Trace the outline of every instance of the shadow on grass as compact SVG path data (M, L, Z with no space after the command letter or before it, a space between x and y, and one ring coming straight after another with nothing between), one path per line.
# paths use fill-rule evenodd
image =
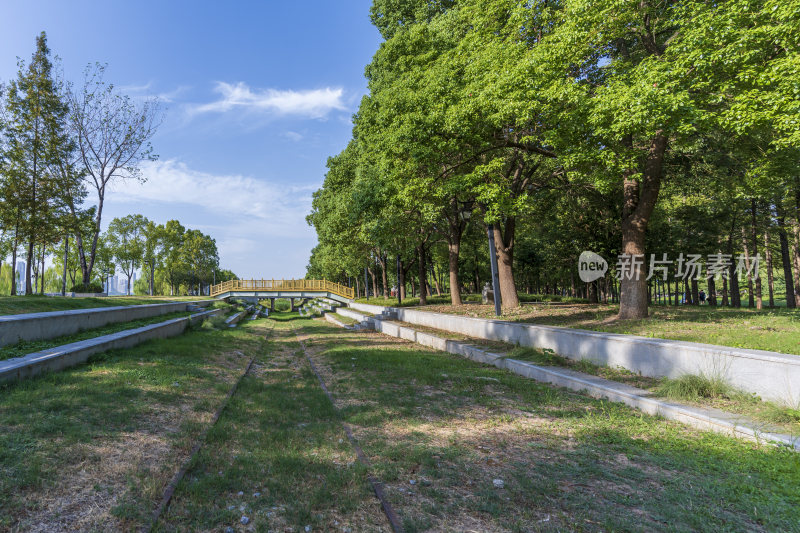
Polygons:
M369 429L362 442L385 483L407 485L409 477L433 480L430 487L418 487L421 497L440 501L440 511L427 510L407 498L401 514L412 525L454 523L458 515L475 513L503 528L524 530L527 524L549 521L548 527L572 529L579 522L589 529L666 529L710 531L733 526L732 530L793 529L800 517L800 494L794 489L800 481L800 455L769 446L761 447L715 434L689 430L679 424L644 415L626 407L537 383L492 367L483 366L449 354L407 348L385 349L352 346L350 339L323 352L337 381L331 388L347 405L343 413L353 425ZM491 486L492 478L505 479L505 490L501 494Z

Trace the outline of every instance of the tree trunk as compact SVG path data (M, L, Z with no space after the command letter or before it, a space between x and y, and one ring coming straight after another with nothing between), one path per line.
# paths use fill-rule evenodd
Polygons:
M795 274L794 279L794 292L796 307L800 306L800 180L795 177L795 207L794 211L795 215L795 220L793 225L794 241L793 245Z
M459 275L459 265L458 265L460 249L460 238L458 242L452 242L448 244L448 263L451 301L451 305L462 305Z
M660 190L663 160L667 145L667 136L660 132L652 138L646 159L641 183L631 177L634 172L627 172L623 178L623 208L621 229L622 233L622 253L632 258L645 256L645 239L648 222L657 201ZM648 317L647 298L647 282L642 272L644 265L642 260L642 264L636 264L630 273L620 279L620 307L618 319L639 319ZM632 144L629 136L624 140L625 144Z
M434 265L432 274L433 276L434 284L437 296L441 296L441 294L442 294L440 281L436 271L437 270L435 265Z
M374 297L377 297L378 293L377 275L376 274L373 269L372 269L368 267L367 269L372 281L372 293Z
M756 201L753 197L751 200L751 212L752 240L753 246L752 251L756 259L759 257L757 222L756 216L757 208ZM754 267L755 287L756 309L763 309L762 288L762 284L759 270L760 266L757 260L755 262Z
M738 276L735 262L731 260L731 264L729 268L729 277L730 299L731 306L738 308L741 307L740 292L738 281ZM733 235L735 230L736 222L735 217L734 217L728 237L728 247L727 252L733 259Z
M709 305L716 307L717 306L716 285L716 279L712 276L707 279L708 291L708 297Z
M502 308L512 309L519 306L519 298L516 291L513 269L513 255L515 240L515 217L507 217L502 232L499 223L493 225L496 254L497 252L498 274L500 287Z
M742 226L742 242L744 253L745 267L747 270L746 275L748 290L748 307L751 308L755 307L755 302L753 286L753 281L751 271L750 253L749 252L748 241L745 228Z
M699 289L697 280L693 278L691 281L692 304L696 306L700 304L699 295Z
M782 264L784 272L784 276L786 291L786 307L792 309L797 307L795 295L791 261L787 234L785 228L785 220L780 207L776 205L777 209L777 218L779 239L780 243Z
M793 281L794 279L793 289L796 307L800 305L800 229L797 223L791 226L794 235L794 239L791 246L794 265L794 272Z
M45 244L43 243L42 245L40 258L41 272L41 285L40 294L44 296L45 288Z
M387 255L382 255L379 251L376 255L381 269L382 295L384 298L388 298L388 286L387 263Z
M418 274L420 283L419 294L419 305L427 305L426 276L426 258L425 245L421 244L418 248Z
M62 296L65 296L66 291L67 271L68 254L69 246L69 236L70 235L66 234L64 240L64 262L63 269L62 292Z
M721 305L724 307L729 305L729 299L728 282L727 278L723 278L723 284L722 301Z
M586 284L587 293L588 297L588 304L597 304L598 302L597 288L595 282L591 282Z
M32 265L35 260L34 255L34 243L32 239L31 239L28 246L26 261L26 269L25 290L25 294L29 295L33 294L31 279Z
M772 252L771 247L769 227L766 227L764 234L764 240L765 258L767 274L768 289L769 307L774 309L774 279L772 259Z
M401 258L400 263L399 276L398 285L398 289L402 301L406 298L406 268Z
M10 294L13 296L17 294L17 272L16 268L17 258L17 252L19 244L17 236L19 229L19 225L17 224L15 232L15 237L13 242L12 259L12 278Z

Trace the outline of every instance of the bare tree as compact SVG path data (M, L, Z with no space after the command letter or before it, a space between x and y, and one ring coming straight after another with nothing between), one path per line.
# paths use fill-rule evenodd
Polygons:
M86 171L86 182L97 192L97 207L89 251L80 233L75 234L84 283L88 284L91 279L91 273L94 266L104 204L108 185L117 180L130 179L145 180L139 167L143 161L152 161L157 158L150 143L162 119L162 115L158 101L154 98L138 101L119 93L112 84L104 83L105 65L97 64L86 68L83 89L79 92L70 90L69 95L72 123L77 141L80 160Z

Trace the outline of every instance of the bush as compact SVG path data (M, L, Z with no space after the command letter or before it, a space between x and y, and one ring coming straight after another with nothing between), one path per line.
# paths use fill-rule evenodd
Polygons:
M291 305L289 301L290 300L282 299L277 299L275 302L275 310L281 312L285 312L290 310L291 309Z
M70 288L70 292L79 293L103 293L104 291L102 285L96 282L92 282L84 285L83 283L76 284Z

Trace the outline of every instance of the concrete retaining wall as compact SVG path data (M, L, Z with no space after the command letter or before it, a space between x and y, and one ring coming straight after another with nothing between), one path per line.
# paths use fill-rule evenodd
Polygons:
M477 338L541 349L550 349L562 356L577 360L585 359L601 365L622 367L645 376L675 378L688 374L701 374L722 378L735 387L758 395L763 399L793 406L800 406L800 356L757 350L750 350L713 345L558 327L533 325L428 312L404 308L385 308L373 305L352 303L352 308L377 314L384 310L401 321L462 334Z
M527 378L584 393L596 398L603 398L622 403L651 415L660 416L698 428L758 442L771 442L800 452L800 437L761 430L751 421L742 416L714 409L688 406L649 397L648 391L565 368L540 366L524 361L512 359L460 342L446 339L387 321L375 321L375 329L384 334L404 339L438 350L460 355L479 363L496 366Z
M188 306L199 306L208 305L211 301L187 302L186 301L132 306L118 306L110 307L0 316L0 347L22 341L44 340L71 334L81 331L100 327L111 324L153 317L170 313L189 310Z
M166 321L158 324L154 324L48 349L21 357L0 361L0 382L29 378L46 371L58 371L87 361L92 355L114 349L131 347L148 340L176 336L184 332L190 324L195 324L221 311L217 309Z

